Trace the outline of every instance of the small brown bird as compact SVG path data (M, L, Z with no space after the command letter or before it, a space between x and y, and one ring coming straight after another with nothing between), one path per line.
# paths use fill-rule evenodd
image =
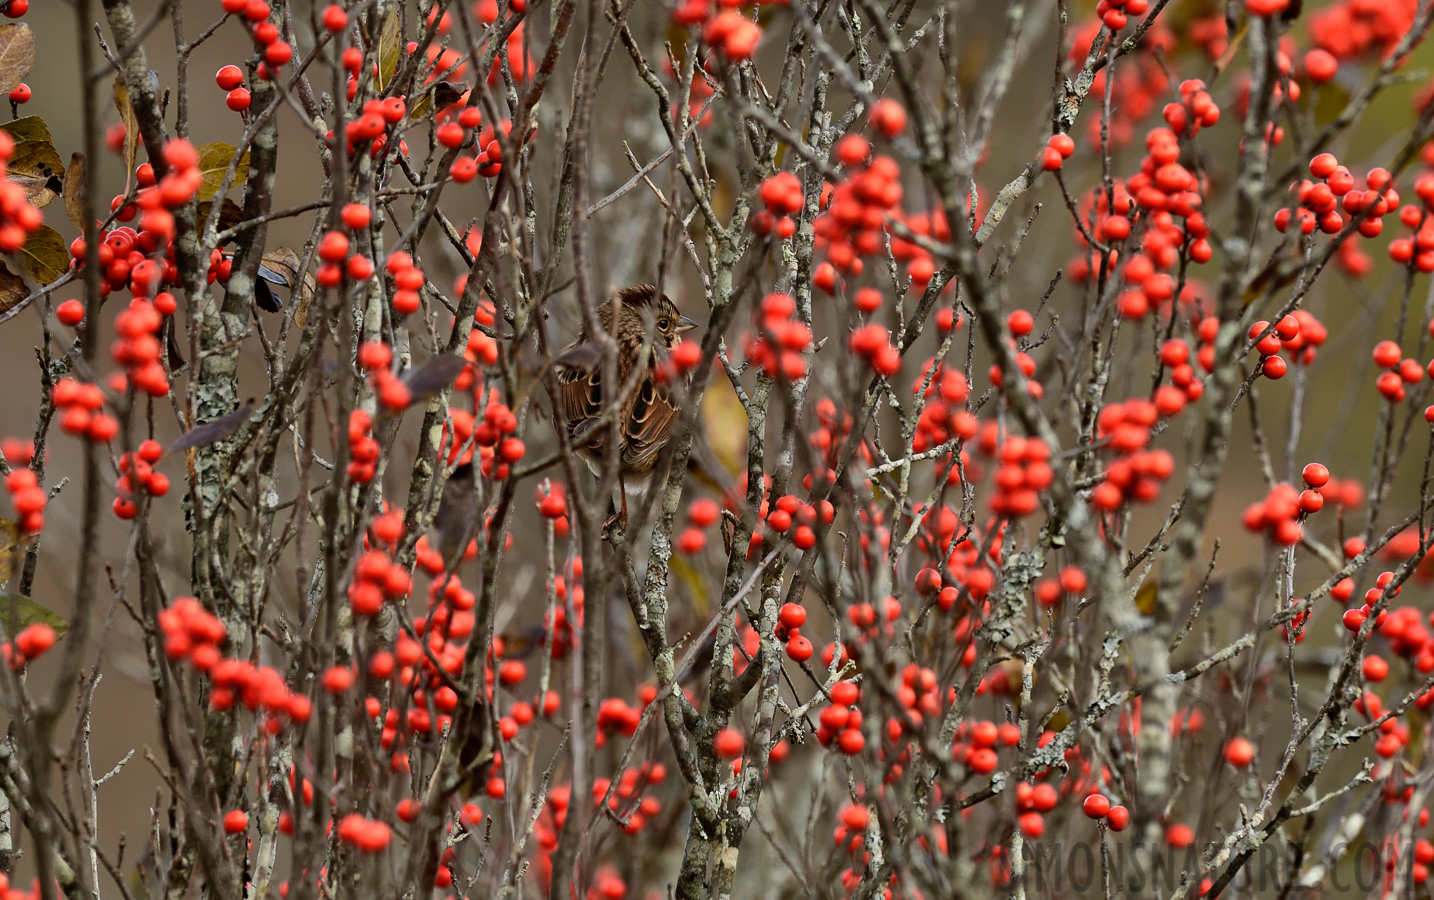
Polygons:
M623 507L616 520L626 522L627 495L642 495L647 490L657 463L679 413L669 385L657 376L658 366L685 333L698 324L680 314L671 300L651 285L639 284L618 291L616 302L604 301L598 309L603 328L616 339L618 388L608 391L603 383L599 354L585 326L557 360L561 411L574 449L583 457L591 471L601 477L611 419L604 420L604 414L614 414L608 407L629 381L642 356L644 346L651 342L646 364L635 385L615 413L619 425L618 471Z

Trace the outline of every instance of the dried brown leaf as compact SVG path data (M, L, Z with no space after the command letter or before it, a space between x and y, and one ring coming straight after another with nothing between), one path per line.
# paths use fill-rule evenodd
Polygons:
M63 190L64 205L67 215L76 228L83 232L85 227L84 201L85 161L83 154L74 152L64 177Z
M22 141L17 143L9 163L9 179L19 184L24 188L28 200L37 207L45 207L63 192L63 176L65 172L65 165L52 143L42 141Z
M123 153L127 178L134 170L141 135L137 116L129 99L129 93L123 73L118 73L114 81L112 90L114 105L126 130Z
M0 26L0 92L8 93L20 84L30 72L34 62L35 54L34 34L25 22Z
M4 263L0 261L0 315L7 313L27 298L30 292L24 280L21 276L10 271Z

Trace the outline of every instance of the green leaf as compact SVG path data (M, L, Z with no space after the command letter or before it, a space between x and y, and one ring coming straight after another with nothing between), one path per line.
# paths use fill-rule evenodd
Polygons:
M70 259L66 242L56 230L49 226L42 226L40 230L29 236L20 253L25 258L32 277L42 285L50 284L62 276L68 270Z
M40 116L28 116L5 123L0 123L0 128L7 130L17 142L28 141L41 141L49 143L54 143L46 122Z
M14 627L17 631L33 624L41 623L49 625L54 631L57 637L63 637L68 629L68 622L65 618L43 606L30 597L15 593L0 594L0 614L6 618L4 623L7 628Z
M230 164L238 150L234 144L221 143L206 143L197 148L199 156L199 166L204 180L198 192L198 200L212 200L219 192ZM233 184L243 183L247 178L249 167L249 155L247 152L239 159Z
M35 54L34 34L27 24L18 23L0 26L0 92L8 93L20 84L30 72L34 62Z
M51 143L40 141L23 141L17 144L9 164L9 179L21 185L24 189L28 200L37 207L44 207L54 200L63 190L63 178L66 168L58 153Z
M378 45L379 66L377 76L379 90L384 90L396 74L399 66L402 37L399 18L396 10L389 13L384 22Z

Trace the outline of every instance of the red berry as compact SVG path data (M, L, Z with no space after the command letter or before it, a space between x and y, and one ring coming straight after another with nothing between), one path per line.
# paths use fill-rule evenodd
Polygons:
M713 738L713 748L719 757L730 759L741 756L745 746L745 740L742 734L734 728L729 727L721 729Z
M56 317L64 326L74 327L80 324L84 319L85 309L81 301L74 299L63 301L56 309Z
M1112 806L1106 816L1107 824L1110 830L1118 832L1123 830L1128 826L1130 819L1130 814L1128 809L1123 806Z
M223 826L226 833L231 834L236 834L241 833L247 830L247 814L241 810L236 810L229 811L225 816L223 822Z
M1374 362L1382 368L1389 369L1398 365L1402 356L1402 351L1397 343L1391 340L1382 341L1375 346L1373 353Z
M348 16L344 9L336 4L331 4L324 9L322 16L322 22L325 29L331 32L339 32L346 28L348 21Z
M1231 765L1237 768L1245 768L1254 760L1255 748L1252 742L1245 738L1236 736L1225 745L1223 752L1224 759Z
M1317 489L1327 485L1331 477L1328 468L1321 463L1310 463L1303 468L1302 475L1304 482L1311 487Z
M9 18L20 18L29 10L29 0L12 0L5 6L4 15Z
M229 109L236 112L241 112L249 109L251 102L251 94L246 88L234 88L226 97L226 104Z
M31 89L27 84L21 83L9 92L9 98L12 103L19 104L27 103L31 99L32 95Z
M1087 796L1083 802L1082 809L1086 816L1093 819L1100 819L1107 815L1111 808L1111 803L1106 797L1098 793L1094 793Z

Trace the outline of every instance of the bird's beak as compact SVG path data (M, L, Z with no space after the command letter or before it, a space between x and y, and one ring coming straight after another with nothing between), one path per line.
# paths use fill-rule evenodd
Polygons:
M676 329L676 333L681 334L697 328L699 323L685 316L680 317L678 325Z

